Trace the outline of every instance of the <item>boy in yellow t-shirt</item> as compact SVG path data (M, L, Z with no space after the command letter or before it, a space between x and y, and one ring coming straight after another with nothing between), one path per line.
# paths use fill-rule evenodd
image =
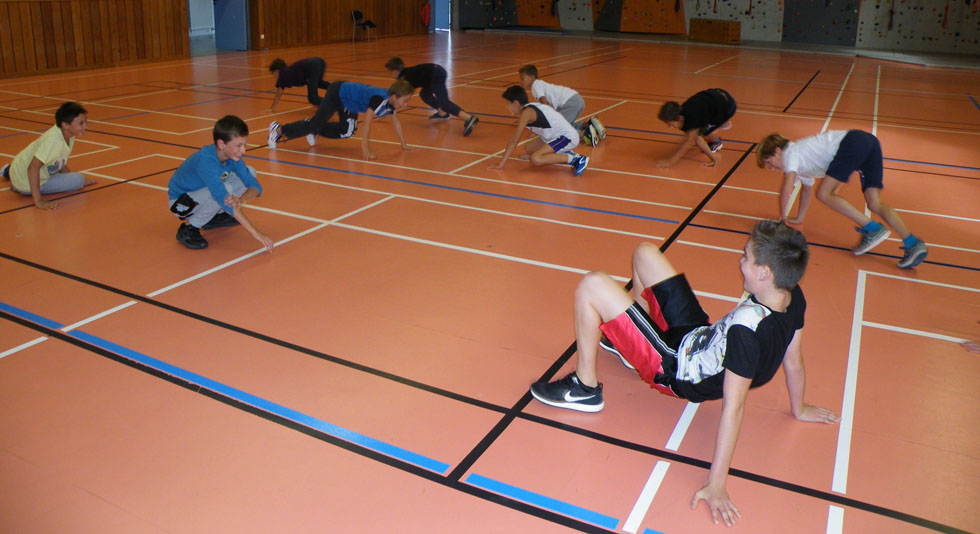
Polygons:
M43 200L41 195L74 191L95 183L95 180L85 180L81 173L71 172L67 166L67 162L73 148L75 138L84 134L87 128L87 111L80 104L73 102L66 102L59 107L55 114L55 125L44 133L16 156L11 164L4 166L0 171L3 178L10 180L12 189L21 194L31 196L36 207L43 209L53 209L58 207L57 203Z

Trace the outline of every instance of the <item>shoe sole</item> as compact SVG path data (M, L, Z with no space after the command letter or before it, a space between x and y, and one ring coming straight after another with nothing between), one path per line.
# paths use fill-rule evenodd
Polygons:
M590 120L590 124L595 127L596 131L599 135L599 140L604 140L606 137L606 130L598 118L592 117Z
M273 121L270 125L269 130L269 134L267 140L267 144L270 149L275 149L279 138L274 132L280 125L278 122Z
M429 120L434 121L444 121L449 120L451 119L451 115L447 115L445 116L431 116L430 115Z
M877 238L862 249L860 248L855 249L853 252L855 256L863 255L884 241L890 236L891 232L888 229Z
M587 405L578 403L574 403L554 401L541 397L532 388L530 391L533 397L540 402L550 406L567 409L589 413L595 413L601 411L604 407L604 402L596 405Z
M714 153L720 150L723 146L723 144L719 144L710 149L712 153Z
M612 346L611 345L607 345L600 340L599 346L604 350L611 353L616 355L620 359L622 364L626 367L631 370L635 370L635 367L630 364L622 355L619 351Z
M918 253L912 256L907 264L903 265L902 261L898 262L898 267L904 269L908 269L913 268L917 266L923 262L926 258L928 254L928 249L923 249Z
M463 136L465 137L471 135L472 131L475 126L479 121L478 117L474 117L472 121L467 123L464 127Z
M316 141L315 136L311 135L313 134L309 134L305 137L307 142L310 147L314 147L316 145Z

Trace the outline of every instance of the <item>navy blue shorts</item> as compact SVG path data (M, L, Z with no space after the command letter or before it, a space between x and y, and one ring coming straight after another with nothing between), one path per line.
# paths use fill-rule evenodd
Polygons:
M872 188L883 189L883 163L882 152L879 140L872 134L859 130L850 130L843 138L833 159L827 168L826 175L842 183L847 183L851 174L856 170L860 175L862 191Z

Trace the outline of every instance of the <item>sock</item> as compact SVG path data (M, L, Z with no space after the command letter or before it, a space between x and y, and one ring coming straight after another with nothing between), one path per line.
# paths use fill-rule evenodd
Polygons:
M861 229L866 233L871 233L879 230L882 226L881 224L873 220Z
M914 246L919 240L914 234L909 234L907 237L903 238L903 246L908 249Z
M571 152L567 154L567 163L572 164L573 162L578 156L575 152Z

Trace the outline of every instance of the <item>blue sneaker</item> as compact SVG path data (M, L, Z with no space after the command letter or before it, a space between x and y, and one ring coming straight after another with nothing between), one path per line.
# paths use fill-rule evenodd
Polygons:
M928 253L928 251L924 242L919 239L915 244L910 247L900 247L905 250L904 258L898 262L898 267L905 269L913 268L915 267L924 261Z
M576 154L570 164L573 167L575 176L581 176L587 168L589 163L589 158L586 156Z
M888 238L891 232L883 226L879 226L877 230L867 232L861 228L856 228L858 232L862 234L862 240L853 251L854 255L862 255L881 243Z
M550 383L538 382L531 385L530 390L536 400L552 406L586 412L597 412L602 410L604 406L601 383L593 388L589 388L580 382L574 371L562 379Z

